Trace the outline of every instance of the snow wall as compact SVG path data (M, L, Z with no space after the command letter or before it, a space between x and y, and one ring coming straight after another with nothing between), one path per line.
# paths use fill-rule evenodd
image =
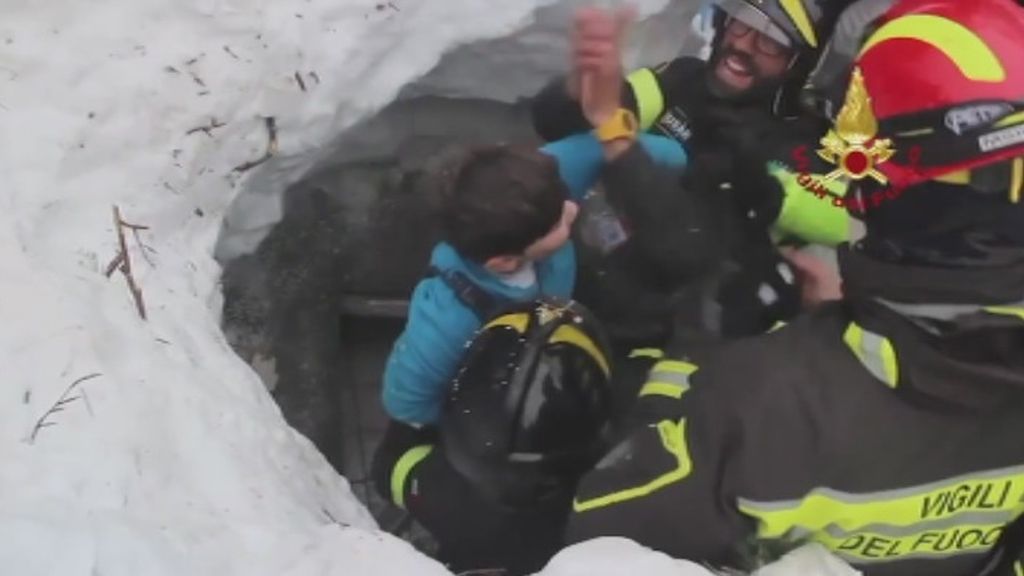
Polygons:
M568 14L570 2L454 0L440 2L329 0L98 0L93 2L6 0L0 22L0 418L0 564L5 575L162 575L447 574L444 569L403 542L376 530L375 522L309 441L289 428L256 374L232 352L220 330L220 267L213 253L225 260L252 250L281 214L281 193L339 152L337 142L346 129L396 98L399 92L501 99L525 95L564 64L552 23ZM495 38L516 39L504 62L519 72L498 75L474 47ZM651 33L633 44L637 60L674 48L649 39L671 37ZM645 17L666 9L666 0L638 2ZM674 562L665 574L691 574L695 567ZM462 74L482 62L486 83ZM651 32L670 20L647 19ZM418 83L449 53L448 63ZM643 551L617 553L620 560Z

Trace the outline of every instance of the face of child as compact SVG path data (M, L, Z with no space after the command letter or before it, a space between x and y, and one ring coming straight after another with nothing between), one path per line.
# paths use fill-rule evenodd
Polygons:
M560 219L548 234L531 244L524 252L524 258L529 261L535 261L542 260L550 256L563 247L569 239L571 232L571 228L578 214L578 206L570 201L565 201Z

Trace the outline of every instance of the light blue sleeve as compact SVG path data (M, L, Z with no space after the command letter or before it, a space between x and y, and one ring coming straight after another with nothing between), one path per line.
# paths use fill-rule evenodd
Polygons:
M561 177L569 189L571 200L578 201L595 185L604 164L603 147L596 137L589 133L571 135L545 145L539 150L552 156L557 160ZM675 167L685 166L688 157L682 145L675 140L667 137L644 133L639 135L638 141L657 164Z
M383 377L382 402L386 412L394 419L411 424L429 425L436 423L440 415L446 393L464 353L466 344L473 336L480 325L476 315L460 303L454 293L438 279L422 280L414 292L405 329L396 341L386 364Z

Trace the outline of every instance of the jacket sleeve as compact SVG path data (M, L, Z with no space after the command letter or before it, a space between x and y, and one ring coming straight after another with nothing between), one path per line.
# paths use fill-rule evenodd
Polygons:
M453 292L438 279L431 278L422 281L414 292L406 327L395 343L386 364L383 379L382 399L385 409L392 418L411 424L434 424L439 417L445 394L461 360L465 345L472 337L479 324L475 315L460 303Z
M716 198L702 190L689 189L682 183L682 168L658 165L642 147L634 146L604 168L603 177L609 201L625 218L638 255L653 269L672 283L686 280L702 273L719 261L723 254L723 226L720 216L723 212Z
M640 402L634 410L645 409L645 417L637 420L625 436L579 484L567 530L567 540L572 543L604 536L626 537L675 557L701 562L730 563L738 545L753 532L754 526L738 509L730 480L737 468L733 452L742 429L736 425L732 404L716 396L715 383L700 380L699 367L685 361L663 360L655 364L641 392Z
M596 184L605 161L603 148L600 142L590 132L570 136L544 146L539 150L554 157L558 163L560 176L569 190L570 200L581 201L588 191ZM686 165L686 155L681 145L673 140L663 137L646 134L641 134L637 140L657 165L681 168Z
M578 101L569 96L566 90L566 77L562 76L555 79L541 89L531 102L531 115L535 131L544 141L551 142L573 134L590 131L592 127L584 116ZM629 80L623 82L622 92L623 106L637 113L636 103Z

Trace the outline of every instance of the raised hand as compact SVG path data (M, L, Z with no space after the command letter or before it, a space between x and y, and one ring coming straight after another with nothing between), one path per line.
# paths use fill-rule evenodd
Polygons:
M573 35L573 72L571 77L576 79L579 98L584 115L593 126L600 125L620 107L623 76L622 63L622 45L626 30L634 17L633 8L624 8L614 12L593 8L584 8L578 12L575 19Z

